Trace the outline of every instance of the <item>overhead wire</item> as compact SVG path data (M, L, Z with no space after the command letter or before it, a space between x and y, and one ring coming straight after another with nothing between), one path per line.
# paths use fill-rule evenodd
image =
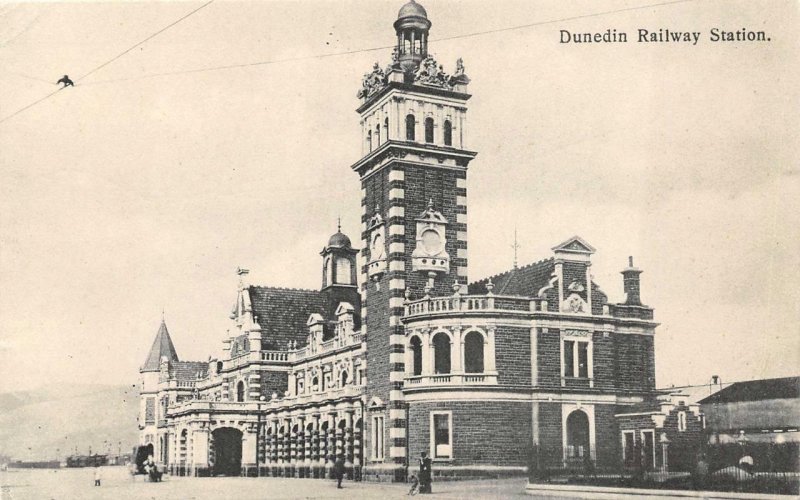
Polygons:
M112 83L145 79L158 77L252 67L315 59L334 57L392 49L395 44L383 46L329 53L243 63L141 75L135 77L114 79L83 83L82 86ZM455 40L552 24L596 17L619 13L691 2L698 0L672 0L580 15L501 28L486 30L440 38L431 38L431 42ZM80 81L123 56L135 48L167 30L215 1L211 0L141 41L80 77L75 81ZM57 93L56 91L4 118L0 119L0 124Z
M157 36L176 25L207 6L216 0L209 0L208 2L193 10L166 26L142 40L105 62L75 80L77 82L82 80L111 63L117 60L132 50ZM28 109L46 100L55 95L66 87L66 85L49 94L31 103L9 115L0 119L1 124Z
M148 74L131 77L97 81L84 84L85 85L93 85L146 79L158 77L216 71L301 61L313 59L319 59L349 55L359 53L365 53L383 50L393 49L395 44L382 46L337 52L251 62L247 63L225 65ZM669 1L649 4L562 18L482 31L439 38L431 38L430 42L447 41L534 27L624 12L697 1L698 0L671 0Z

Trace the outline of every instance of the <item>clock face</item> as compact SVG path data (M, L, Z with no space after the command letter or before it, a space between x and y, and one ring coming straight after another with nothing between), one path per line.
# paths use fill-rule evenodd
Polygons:
M427 253L432 255L440 252L441 248L441 238L438 232L429 229L422 233L422 244L424 248Z

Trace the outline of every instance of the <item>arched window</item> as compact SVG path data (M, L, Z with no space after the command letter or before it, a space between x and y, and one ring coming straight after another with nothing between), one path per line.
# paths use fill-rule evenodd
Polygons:
M484 344L483 337L480 333L472 331L465 336L464 345L465 373L482 373L484 370Z
M567 418L566 424L567 426L567 447L566 454L568 459L583 459L590 455L590 445L589 422L587 415L582 411L578 410L572 412Z
M384 140L388 140L389 138L389 119L387 116L384 121Z
M444 125L444 144L447 146L452 146L452 125L450 121L449 120L445 120Z
M312 380L312 391L317 391L320 389L319 386L319 379L318 377L314 377Z
M367 132L367 146L369 151L372 151L372 134L371 130Z
M451 370L451 349L450 340L447 334L440 332L433 337L434 353L434 370L436 374L449 374Z
M421 375L422 371L422 344L420 338L416 336L412 337L410 342L410 346L412 353L412 375L415 376Z
M341 374L341 386L343 387L348 383L349 375L347 371L345 369Z
M413 114L408 114L406 117L406 140L413 141L415 140L415 119Z
M425 143L434 143L434 121L432 117L427 117L424 122L425 126Z
M243 381L239 381L237 385L237 401L242 403L245 399L245 385Z
M375 128L375 144L376 148L380 145L381 141L381 129L380 124L377 124Z

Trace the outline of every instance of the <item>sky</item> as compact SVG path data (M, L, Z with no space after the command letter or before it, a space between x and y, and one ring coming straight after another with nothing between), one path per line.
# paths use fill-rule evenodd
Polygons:
M318 289L322 278L319 252L341 217L343 231L358 239L360 183L350 167L361 155L356 92L375 60L387 64L395 38L392 26L402 1L290 1L238 2L217 0L141 45L136 44L204 4L193 2L113 3L88 2L0 4L0 120L58 89L54 82L66 73L78 82L0 124L0 390L27 390L57 380L75 383L134 383L164 314L180 358L202 360L219 354L236 297L237 267L248 268L254 284ZM798 2L786 1L691 0L661 4L656 1L425 1L432 24L430 50L449 72L461 56L471 79L467 146L480 154L469 167L469 279L476 280L512 267L514 229L518 229L520 264L551 256L551 247L578 234L598 249L591 262L594 278L614 302L622 299L622 271L630 254L642 270L642 300L655 308L657 385L705 384L713 374L727 381L796 375L800 353L800 177L798 173ZM635 43L638 28L701 31L699 44ZM627 44L561 44L559 31L629 33ZM769 43L711 43L707 35L711 28L765 30Z

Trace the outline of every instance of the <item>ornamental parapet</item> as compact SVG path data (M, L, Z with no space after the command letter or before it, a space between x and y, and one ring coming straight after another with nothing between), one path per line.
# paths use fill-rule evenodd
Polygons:
M428 319L441 316L462 316L466 314L475 315L494 315L498 313L509 314L518 314L528 316L534 312L541 311L544 305L546 312L546 304L542 299L513 296L505 296L489 294L483 295L464 295L457 294L446 297L431 297L427 296L421 299L407 302L405 306L404 321L409 322L418 319Z
M442 374L414 376L405 378L405 389L411 389L416 387L431 386L435 386L439 387L452 386L497 385L497 372L492 373L482 373Z

